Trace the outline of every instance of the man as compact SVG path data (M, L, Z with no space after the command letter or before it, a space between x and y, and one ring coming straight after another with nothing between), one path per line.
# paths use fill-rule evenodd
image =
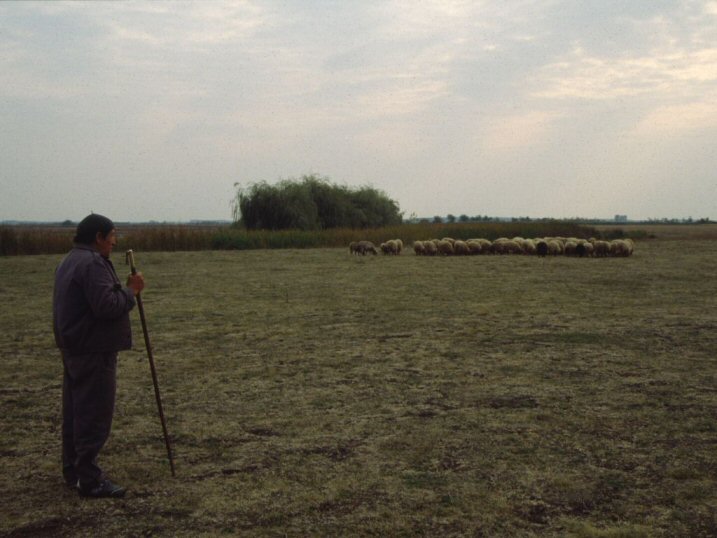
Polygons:
M74 246L56 269L53 299L53 326L56 343L61 352L64 368L62 407L63 411L62 450L63 475L68 486L77 487L82 497L123 497L126 490L108 479L97 464L97 458L110 433L115 401L117 351L131 349L132 342L129 312L136 303L135 297L145 288L142 274L132 275L128 278L126 286L122 286L109 257L117 242L115 227L111 220L101 215L91 214L79 223L74 240Z

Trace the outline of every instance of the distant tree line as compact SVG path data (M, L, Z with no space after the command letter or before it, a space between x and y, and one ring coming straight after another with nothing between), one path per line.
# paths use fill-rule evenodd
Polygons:
M328 179L312 175L304 175L299 180L291 179L283 180L273 185L266 182L254 183L245 188L236 183L237 192L232 204L233 218L235 225L250 230L316 230L338 228L373 228L402 224L402 215L398 203L390 198L383 192L372 187L365 186L354 188L332 184Z
M409 219L409 223L438 224L445 223L449 224L460 223L511 222L517 223L522 222L530 223L531 222L541 223L558 222L564 222L591 225L608 224L683 224L715 224L710 218L704 218L694 219L691 217L679 219L675 218L670 219L666 218L656 219L652 218L643 220L624 220L574 217L564 218L543 217L537 218L532 218L528 216L512 217L493 217L485 215L470 216L463 214L458 217L452 214L444 216L437 215L431 218L421 218L413 216Z

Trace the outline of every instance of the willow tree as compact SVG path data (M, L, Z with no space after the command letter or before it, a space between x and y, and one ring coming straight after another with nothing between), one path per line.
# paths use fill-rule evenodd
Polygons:
M248 229L267 229L272 230L287 229L313 230L335 228L364 228L388 226L402 223L402 215L398 203L387 196L384 192L369 186L353 188L333 184L326 178L309 175L300 178L283 180L273 185L263 181L254 183L244 188L236 183L237 192L232 204L235 225Z

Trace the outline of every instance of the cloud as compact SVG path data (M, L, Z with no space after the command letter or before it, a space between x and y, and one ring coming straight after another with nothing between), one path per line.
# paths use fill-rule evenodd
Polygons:
M568 51L535 69L531 77L532 95L540 98L562 100L590 100L601 101L630 98L665 100L674 102L691 101L712 88L717 80L717 48L714 37L717 33L717 18L705 15L715 10L716 2L688 2L650 12L625 14L613 20L613 32L621 32L617 37L606 33L604 42L616 41L624 44L619 47L601 46L600 42L589 42L579 37L573 40Z
M270 18L266 10L254 3L246 1L236 1L228 3L208 2L114 3L105 6L106 12L95 20L99 24L105 24L111 32L109 38L128 42L135 41L151 47L169 47L185 50L204 44L213 45L242 41L252 37L257 30L270 24Z
M690 103L657 107L648 112L635 127L633 134L640 136L663 136L667 135L675 137L710 129L717 129L717 95L713 95L710 100Z
M569 56L562 61L545 66L534 79L535 89L532 93L534 97L553 99L569 99L602 100L649 95L683 96L698 93L700 83L714 83L717 79L717 47L692 51L656 52L645 56L622 58L593 57L580 48L576 48Z
M482 147L489 152L500 151L510 151L521 148L547 142L552 127L561 114L552 112L536 110L518 114L492 117L482 134Z
M257 2L0 2L0 105L2 181L14 176L41 186L47 176L118 178L166 185L211 179L231 186L239 169L243 179L295 177L309 170L341 180L380 180L379 187L406 197L427 212L511 213L512 191L525 193L528 181L537 200L554 185L561 193L574 176L582 177L580 190L600 198L612 177L611 191L632 180L639 191L676 151L694 146L695 136L717 127L717 1L567 2L563 0L448 0L360 2ZM713 154L702 151L702 169L713 169ZM496 189L481 202L475 185ZM452 198L434 195L438 183ZM643 156L638 167L633 156L643 147ZM659 144L643 143L657 135Z

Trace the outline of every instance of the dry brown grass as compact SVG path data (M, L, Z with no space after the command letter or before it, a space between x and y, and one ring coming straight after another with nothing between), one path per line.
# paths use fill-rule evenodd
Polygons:
M60 364L50 336L51 275L59 256L0 258L0 290L5 305L0 316L0 427L1 489L0 536L214 536L223 534L249 536L520 536L635 537L714 536L717 531L717 378L714 351L717 347L717 242L711 240L639 241L634 257L598 259L507 257L424 258L406 254L394 257L350 257L345 249L186 253L137 253L137 262L149 281L145 301L169 426L176 452L178 478L170 479L141 340L120 359L118 404L113 434L102 456L103 466L131 492L122 501L84 501L63 488L59 471Z

